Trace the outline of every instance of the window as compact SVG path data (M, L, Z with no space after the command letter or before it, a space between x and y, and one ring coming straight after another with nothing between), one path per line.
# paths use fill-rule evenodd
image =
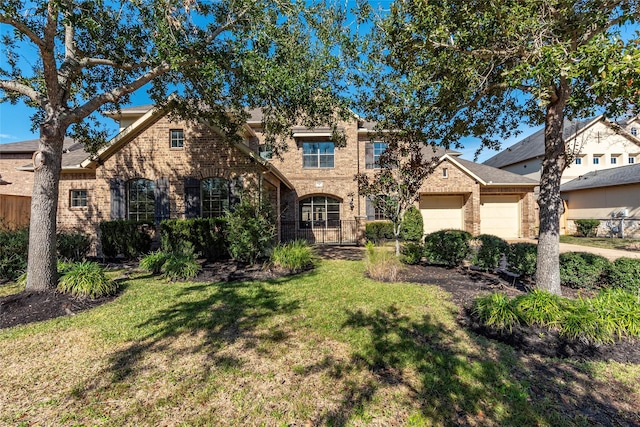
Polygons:
M635 162L635 158L631 156L628 159L628 163L630 164L634 164Z
M632 127L630 131L631 131L631 133L633 136L637 136L638 132L636 127Z
M448 178L448 168L443 168L442 171L442 177L444 178Z
M300 228L320 228L335 227L339 226L340 216L340 201L332 197L320 196L313 196L300 201Z
M153 181L145 179L136 179L128 182L127 207L128 205L128 219L133 220L144 220L153 221L154 219L155 207L155 184Z
M184 134L182 129L172 129L174 130L170 130L170 147L173 149L179 148L183 148L184 146Z
M380 155L387 149L388 145L387 143L381 142L374 142L373 145L373 160L374 168L379 168L381 167L379 163Z
M575 160L575 164L577 165L581 165L582 163L582 158L580 157L576 157Z
M303 168L334 168L334 142L302 142L303 152Z
M600 164L600 156L594 156L593 159L593 164L596 165Z
M210 178L206 179L203 179L200 184L201 190L201 217L218 217L223 216L225 212L229 207L229 185L228 181L222 178Z
M75 208L86 207L88 206L87 199L87 190L70 190L70 207Z
M617 164L617 157L612 156L610 159L610 164L615 165L613 164Z
M266 160L271 160L272 158L272 148L270 145L266 144L260 144L258 148L258 152L260 157Z

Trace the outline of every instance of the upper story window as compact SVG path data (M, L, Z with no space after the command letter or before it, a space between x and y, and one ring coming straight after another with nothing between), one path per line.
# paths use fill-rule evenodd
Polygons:
M209 178L203 179L200 183L201 191L201 217L219 217L224 215L226 210L229 208L229 182L222 178Z
M596 165L600 164L600 157L602 156L594 156L593 159L593 164Z
M170 148L183 148L184 146L184 133L182 129L173 129L171 130L170 131Z
M302 142L303 154L303 168L334 168L334 153L335 147L333 142Z
M88 205L87 192L86 188L81 190L70 190L70 207L74 208L87 207Z
M575 160L575 164L577 165L581 165L582 163L582 158L580 157L576 157Z
M635 162L635 157L631 156L629 156L628 159L628 163L630 164L634 164Z
M610 160L610 164L614 165L618 163L618 157L616 156L611 156Z
M266 160L270 160L272 159L273 151L271 146L267 144L262 144L258 146L258 152L260 157Z
M334 198L325 196L312 196L304 199L300 201L300 228L317 228L336 227L340 225L340 201Z
M155 182L147 179L135 179L128 182L127 205L128 219L133 220L140 220L153 221L155 212Z
M638 132L637 128L636 127L632 127L630 130L630 131L633 136L637 136Z
M380 164L379 162L381 154L387 149L388 145L387 143L381 142L374 142L373 145L373 160L374 168L380 168Z

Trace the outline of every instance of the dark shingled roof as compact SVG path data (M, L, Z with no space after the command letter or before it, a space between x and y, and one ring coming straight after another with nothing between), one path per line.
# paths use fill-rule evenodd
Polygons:
M544 156L544 127L542 129L523 139L483 162L486 165L500 168L528 160L538 157ZM600 118L590 120L578 121L565 120L564 127L564 137L567 138L576 133L594 121Z
M455 158L455 161L475 175L483 181L495 185L500 185L515 184L520 185L529 184L532 186L538 185L538 181L528 178L524 176L483 164L476 163L471 161L459 158Z
M39 139L32 139L34 140L29 140L11 143L0 144L0 154L5 153L11 153L15 154L22 153L32 153L38 150L39 143ZM63 148L64 150L68 149L75 144L75 140L71 138L64 138Z
M588 173L561 185L560 190L562 192L603 187L640 183L640 164L634 164L623 166L600 170Z

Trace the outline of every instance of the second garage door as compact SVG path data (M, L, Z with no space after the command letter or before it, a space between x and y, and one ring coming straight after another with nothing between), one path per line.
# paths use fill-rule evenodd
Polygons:
M490 234L505 238L515 238L520 236L520 208L518 195L503 195L497 196L481 196L480 217L480 232L483 234Z
M435 196L427 195L420 196L420 209L424 223L424 231L426 234L443 229L463 229L463 195L457 195Z

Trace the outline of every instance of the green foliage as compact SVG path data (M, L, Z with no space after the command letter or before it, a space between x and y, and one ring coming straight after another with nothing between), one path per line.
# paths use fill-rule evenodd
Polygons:
M15 280L26 270L27 266L29 228L12 229L0 227L0 280Z
M287 243L276 245L271 252L270 261L273 265L277 267L289 269L295 272L301 271L314 265L314 255L313 250L305 240L297 240Z
M249 197L246 194L237 205L235 205L233 211L228 212L225 216L227 223L227 236L229 248L229 252L233 259L243 262L255 263L258 258L265 256L272 245L273 245L276 234L276 221L273 215L272 209L268 202L261 200L254 201Z
M84 262L75 263L64 269L57 286L58 291L65 293L70 293L75 296L81 298L89 298L93 299L114 294L117 290L117 283L109 279L100 265L94 262L82 261Z
M527 325L537 325L542 326L555 327L560 324L567 306L567 301L560 296L536 289L531 292L515 298L514 303L520 319Z
M470 246L471 234L465 231L459 230L441 230L425 236L424 248L426 257L429 262L438 263L443 263L449 266L454 266L461 265L463 260L470 254Z
M600 220L594 219L578 219L574 221L577 229L577 235L583 237L595 237L597 228L600 224Z
M80 261L85 259L91 248L91 237L85 234L77 232L61 232L57 234L57 249L58 257L61 258L73 261Z
M193 253L170 253L161 268L162 275L168 280L187 280L197 276L201 269L201 265L197 262L196 257Z
M513 327L519 324L519 319L515 305L507 296L501 293L494 293L476 299L473 304L472 313L482 322L486 325L500 330L508 329L510 332Z
M367 242L366 247L365 269L369 277L375 280L393 282L397 280L398 274L402 266L400 261L394 253L387 248L381 247L377 247L371 242Z
M184 247L187 243L193 246L195 253L212 261L227 257L227 243L225 234L226 222L225 218L195 218L191 219L176 219L164 220L160 223L161 245L164 252L180 252L184 251Z
M506 251L508 246L507 242L497 236L491 235L483 234L476 237L481 243L479 248L474 257L474 265L485 270L490 269L494 269L498 267L502 258Z
M634 292L638 292L640 288L640 259L623 258L619 258L609 265L609 267L606 273L606 280L609 286L625 289Z
M506 254L507 262L509 271L524 276L531 276L536 272L537 254L537 244L522 242L520 243L513 243L508 246Z
M640 294L623 289L616 288L602 289L596 297L591 300L592 305L599 315L609 332L620 339L624 336L640 338Z
M170 256L170 253L161 251L157 251L144 256L139 263L139 267L143 270L151 272L153 274L158 274L162 271L162 267L166 262Z
M562 324L560 330L560 334L570 339L586 343L597 343L612 342L613 338L611 331L611 318L602 316L597 311L590 300L580 298L573 303L570 311L568 311L562 320Z
M423 245L415 242L406 242L402 247L401 254L402 252L401 260L404 264L415 265L420 263L424 253L424 249Z
M387 240L392 240L395 238L393 228L393 223L390 221L376 221L372 222L368 222L366 225L365 235L367 240L378 244Z
M560 255L560 278L563 285L573 288L583 288L590 289L602 285L605 273L609 270L610 263L607 259L601 256L584 252L567 252Z
M412 205L407 210L404 215L400 233L400 236L403 240L417 242L421 240L424 234L424 226L422 214L420 213L419 209Z
M153 226L149 225L147 221L121 220L116 220L112 221L104 221L99 223L101 234L102 251L105 257L113 258L122 254L125 258L130 259L149 252L151 245L151 234L154 230Z

